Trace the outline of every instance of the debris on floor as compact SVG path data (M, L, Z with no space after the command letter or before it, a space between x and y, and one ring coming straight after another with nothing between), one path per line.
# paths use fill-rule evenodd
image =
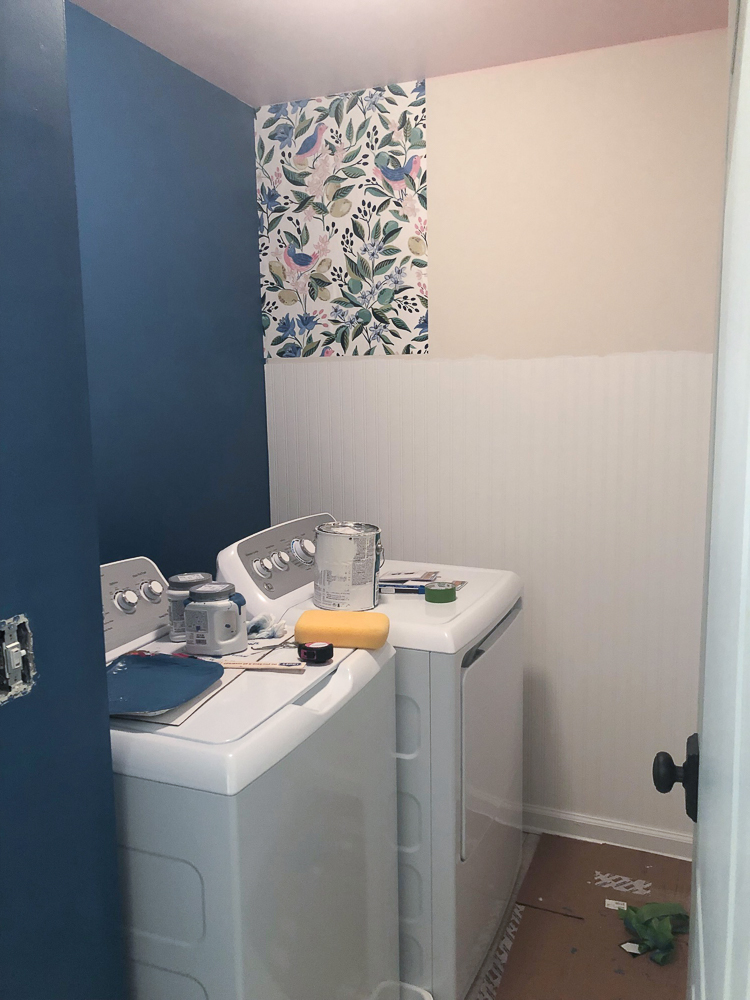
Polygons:
M487 992L487 1000L655 1000L685 1000L687 972L686 910L689 906L691 882L690 862L633 850L543 834L516 900L520 911L511 945L497 971L502 975L494 994ZM642 940L631 914L639 914L643 926L653 919L657 925L643 941L657 950L667 951L668 964L660 965L641 956L640 943L633 944L630 955L622 947L627 938ZM671 949L667 944L666 919L670 925Z
M515 905L499 942L493 950L491 961L485 965L480 976L469 993L467 1000L494 1000L498 994L498 988L525 908Z
M633 954L649 954L650 959L660 965L664 965L676 957L674 934L686 934L689 928L689 915L680 903L664 903L652 902L640 907L627 906L618 913L634 940L622 945L623 949Z

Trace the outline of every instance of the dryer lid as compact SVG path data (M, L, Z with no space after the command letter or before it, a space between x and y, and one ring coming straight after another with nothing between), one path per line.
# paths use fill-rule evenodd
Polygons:
M456 601L450 604L430 604L419 594L383 594L375 610L387 614L391 623L388 642L397 647L455 654L470 642L480 639L508 614L522 596L522 582L514 572L440 564L386 559L382 573L413 570L416 575L428 570L438 570L440 580L465 580L467 585L458 590ZM287 622L294 622L304 610L314 606L311 598L290 609L285 616Z

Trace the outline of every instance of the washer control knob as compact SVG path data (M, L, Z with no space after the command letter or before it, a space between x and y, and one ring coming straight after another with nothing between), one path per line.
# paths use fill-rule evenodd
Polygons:
M272 563L277 570L285 571L289 568L290 562L290 557L286 552L278 551L272 554L271 559Z
M306 539L294 539L291 544L291 552L293 557L299 564L308 565L313 562L315 551L315 547L313 543Z
M129 614L134 612L136 608L138 600L138 594L132 589L125 590L116 592L114 596L114 602L117 607L124 612Z
M164 591L164 588L161 582L157 580L151 580L141 584L140 589L141 595L148 601L152 603L157 603L160 601Z
M257 575L264 579L271 576L273 569L273 565L267 557L259 560L257 558L253 563L253 569Z

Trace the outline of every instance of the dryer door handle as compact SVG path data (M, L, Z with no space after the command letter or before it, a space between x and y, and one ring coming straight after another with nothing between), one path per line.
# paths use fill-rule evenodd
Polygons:
M504 634L519 614L522 608L521 600L519 600L509 613L474 647L465 654L462 663L462 668L466 668L470 667L496 643Z

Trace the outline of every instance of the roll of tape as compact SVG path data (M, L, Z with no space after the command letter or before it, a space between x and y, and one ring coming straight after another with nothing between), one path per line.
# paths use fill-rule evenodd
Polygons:
M456 586L452 583L439 581L425 584L424 599L429 603L450 603L456 601Z
M299 645L298 650L298 654L300 659L308 663L317 664L323 664L328 662L333 658L334 652L334 646L329 642L319 642L307 642Z

